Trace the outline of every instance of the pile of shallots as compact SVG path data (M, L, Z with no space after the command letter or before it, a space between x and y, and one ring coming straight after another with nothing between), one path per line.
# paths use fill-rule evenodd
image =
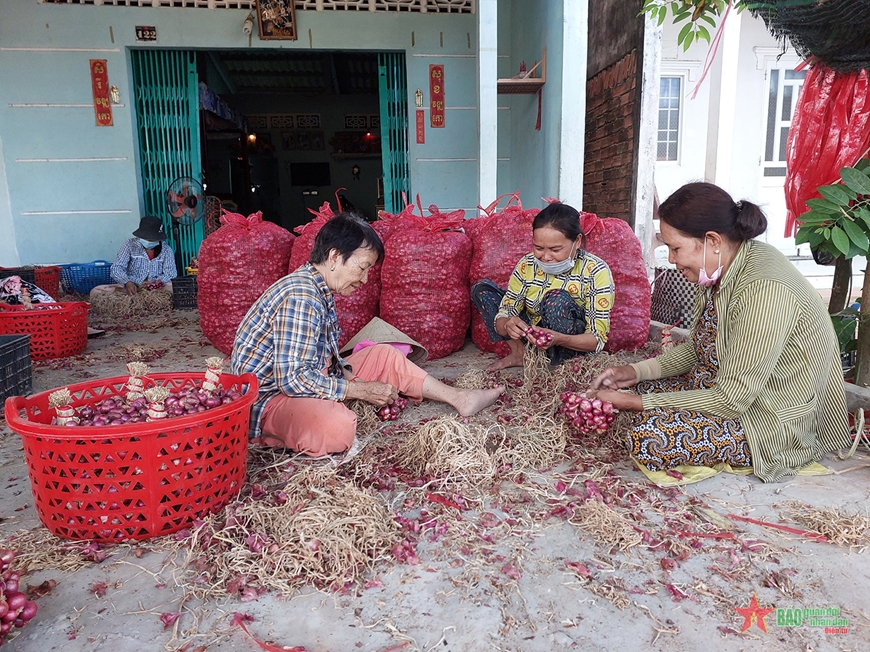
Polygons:
M582 434L587 434L591 432L604 433L608 428L614 419L617 411L610 402L587 398L581 394L577 394L573 392L563 392L560 396L562 404L557 411L565 416L569 423Z
M396 420L407 406L407 399L399 396L392 404L383 406L377 410L377 414L381 421L391 421Z
M206 358L207 370L201 386L181 388L173 391L165 387L157 386L144 389L148 367L142 362L132 362L127 365L130 376L126 385L126 394L119 394L100 400L95 403L74 408L70 405L71 397L69 390L65 388L53 392L49 398L49 406L56 408L56 416L52 421L52 425L73 426L117 426L197 414L239 400L243 395L235 389L225 389L219 383L223 360L218 357Z
M0 646L13 627L23 627L37 614L37 606L35 602L28 600L27 595L19 590L20 573L11 570L11 565L16 553L10 549L2 549L0 553L0 569L2 573L0 583L0 628Z

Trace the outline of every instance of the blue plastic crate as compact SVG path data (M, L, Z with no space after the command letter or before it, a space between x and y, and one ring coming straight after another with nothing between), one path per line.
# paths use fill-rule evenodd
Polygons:
M61 277L64 285L68 291L73 291L82 294L88 294L95 286L113 283L110 274L111 263L104 260L96 260L89 263L81 263L62 265Z

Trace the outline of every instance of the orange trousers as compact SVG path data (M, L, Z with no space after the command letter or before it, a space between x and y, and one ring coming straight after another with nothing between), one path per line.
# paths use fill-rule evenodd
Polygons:
M278 395L268 400L264 408L261 421L261 430L265 445L284 447L314 457L347 450L352 444L356 431L357 419L355 413L341 402L327 399ZM397 388L398 393L414 401L422 401L422 384L427 372L418 367L393 347L386 344L379 344L364 349L344 359L354 369L354 380L387 382Z

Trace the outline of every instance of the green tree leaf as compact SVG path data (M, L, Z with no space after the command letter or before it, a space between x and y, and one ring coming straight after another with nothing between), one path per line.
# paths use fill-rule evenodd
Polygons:
M716 26L715 20L710 16L706 14L703 14L700 18L700 19L705 21L706 22L711 26L715 28Z
M797 220L803 225L808 225L815 226L826 222L831 221L831 214L827 214L814 211L810 211L800 216Z
M806 243L811 243L811 239L813 234L811 230L803 228L799 228L796 233L795 238L795 244L798 245Z
M709 45L711 41L711 38L708 30L702 25L697 25L697 32L699 39L703 38Z
M849 253L850 243L849 239L845 231L839 227L833 227L831 230L831 241L836 248L845 256Z
M865 206L860 206L853 211L859 219L860 218L865 224L865 228L870 229L870 210Z
M690 32L686 37L685 42L684 40L683 46L684 52L688 50L696 36L695 32ZM690 27L693 24L689 23Z
M664 5L659 9L658 22L658 27L662 26L667 14L667 9Z
M863 172L853 168L845 167L840 170L841 178L847 187L854 192L861 195L870 195L870 178Z
M850 201L852 201L856 198L854 194L849 192L843 185L838 184L836 185L829 185L821 186L817 189L823 197L834 203L844 207L849 205Z
M691 22L683 26L683 27L679 33L677 41L677 45L681 45L691 32L692 26Z
M839 206L835 203L824 199L811 199L806 202L808 207L813 211L829 215L839 214L840 212Z
M674 23L679 22L690 16L690 12L689 8L685 6L674 12Z
M866 253L869 245L870 245L870 241L866 232L854 222L848 219L840 220L840 225L846 233L850 240L862 253Z

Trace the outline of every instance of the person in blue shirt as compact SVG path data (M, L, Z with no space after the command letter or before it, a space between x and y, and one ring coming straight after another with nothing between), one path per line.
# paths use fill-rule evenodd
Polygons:
M141 286L147 282L158 281L164 283L164 289L171 291L171 280L177 276L177 271L174 253L169 245L165 243L166 237L163 223L158 217L146 216L141 218L139 228L132 233L134 237L129 239L122 245L110 270L110 274L115 283L97 286L91 292L91 297L96 293L123 291L130 295L136 294Z

